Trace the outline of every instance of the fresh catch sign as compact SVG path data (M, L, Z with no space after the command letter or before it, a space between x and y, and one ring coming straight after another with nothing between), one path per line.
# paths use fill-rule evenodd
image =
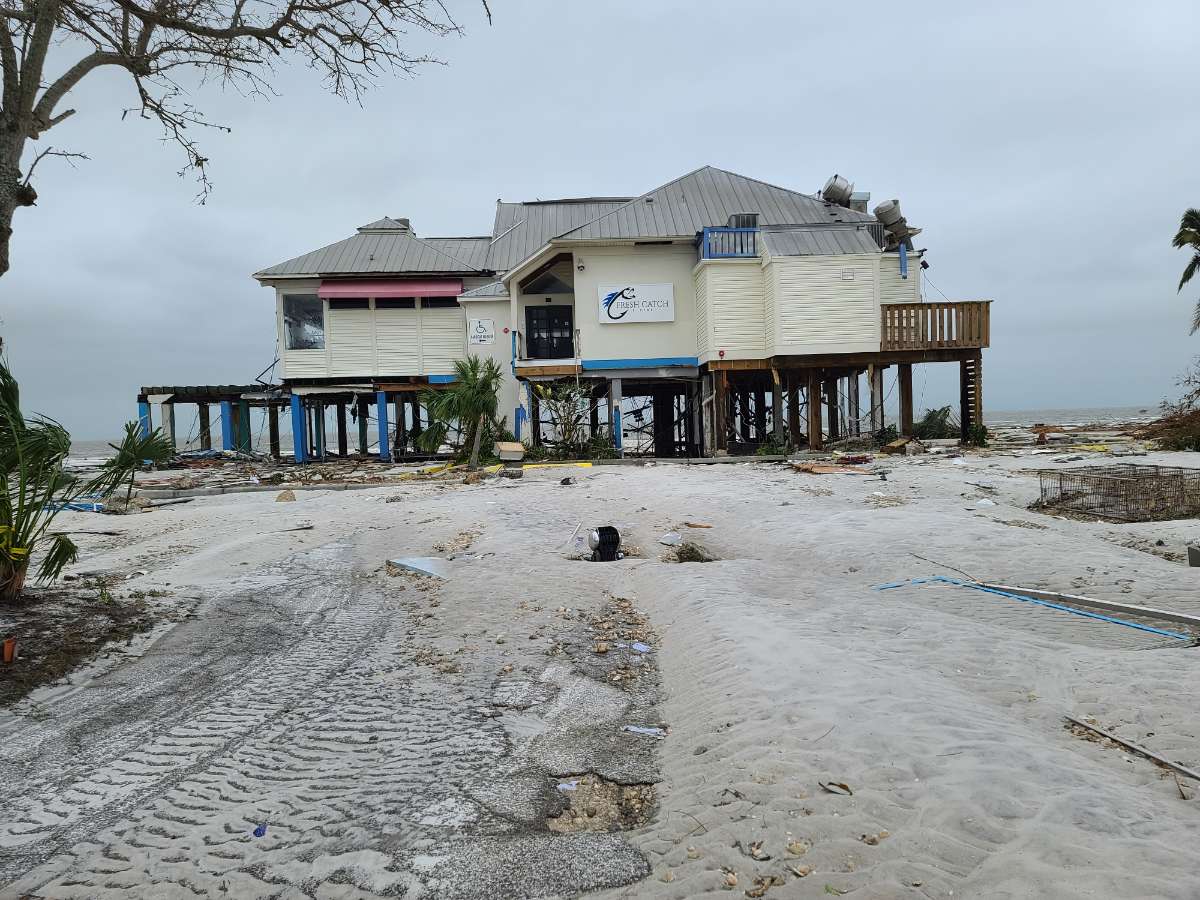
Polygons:
M675 320L673 283L659 284L626 284L602 285L598 286L599 306L599 321L603 324L616 324L646 322L671 322Z

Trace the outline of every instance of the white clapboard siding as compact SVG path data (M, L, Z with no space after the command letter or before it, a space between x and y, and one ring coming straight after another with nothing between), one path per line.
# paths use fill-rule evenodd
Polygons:
M421 309L421 340L422 374L454 374L454 362L464 358L466 351L465 314L461 307L450 309Z
M376 373L383 376L408 375L421 374L421 347L417 309L375 309Z
M777 307L776 303L777 273L773 271L764 271L763 276L763 306L764 350L767 356L775 355L777 324Z
M878 352L880 343L880 317L877 293L878 257L873 255L776 257L768 264L774 281L779 341L775 349L777 354L805 354L855 352Z
M375 351L373 313L372 309L343 309L329 308L326 314L326 342L329 349L329 376L369 376L375 374Z
M712 350L711 324L707 294L707 275L708 267L699 267L694 274L694 287L696 299L696 319L698 355L704 355Z
M764 296L763 271L759 258L750 260L706 265L703 269L707 282L705 290L712 335L712 347L714 351L724 350L727 359L754 358L765 353Z
M908 279L900 277L899 257L898 253L885 253L880 256L880 281L879 294L881 303L909 303L921 301L921 276L920 259L916 254L910 253L908 259Z
M307 349L305 350L285 350L283 356L283 377L287 379L324 377L328 375L327 356L325 349Z

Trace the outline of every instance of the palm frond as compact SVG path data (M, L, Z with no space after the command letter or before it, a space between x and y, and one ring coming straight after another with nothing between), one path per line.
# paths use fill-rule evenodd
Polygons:
M49 538L49 546L46 551L38 571L38 578L43 581L51 581L58 577L66 566L74 562L77 556L78 548L65 534L51 534Z
M1174 247L1179 248L1187 246L1195 247L1200 246L1200 210L1193 208L1188 208L1181 218L1180 227L1172 242Z
M1177 291L1182 291L1183 287L1191 280L1200 268L1200 253L1195 253L1185 268L1179 283Z

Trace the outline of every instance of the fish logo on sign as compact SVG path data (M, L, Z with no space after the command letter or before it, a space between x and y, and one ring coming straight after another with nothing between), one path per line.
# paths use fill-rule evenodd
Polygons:
M602 304L609 319L616 321L621 319L628 314L630 307L626 306L619 315L614 315L612 308L616 300L621 299L632 300L636 299L636 293L632 287L625 287L620 290L609 293L603 300Z

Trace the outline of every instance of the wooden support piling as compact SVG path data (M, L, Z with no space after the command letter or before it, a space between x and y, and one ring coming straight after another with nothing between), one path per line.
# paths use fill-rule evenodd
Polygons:
M800 422L800 378L797 372L786 372L785 376L787 383L787 419L789 436L792 448L798 448L800 444L801 427Z
M838 388L838 378L827 378L824 383L824 388L829 440L834 442L840 439Z
M712 414L714 425L714 436L713 449L714 455L722 455L728 453L728 409L729 397L727 373L723 370L714 373L713 384L713 393Z
M208 403L198 403L197 406L199 434L199 446L201 450L212 450L212 440L210 414L210 407Z
M274 403L270 403L265 410L268 422L269 438L269 446L270 456L277 461L281 458L280 435L279 417L280 411L280 406Z
M364 456L368 453L369 438L368 440L368 430L369 410L370 400L360 396L357 400L358 453Z
M913 433L913 404L912 363L902 363L898 365L900 418L900 435L910 437Z
M338 450L339 456L344 458L349 455L348 450L347 416L346 403L339 400L336 404L336 419Z
M846 431L848 436L856 437L861 435L860 381L860 372L856 369L848 377L847 383L848 389L848 416L846 424Z
M821 386L820 371L816 369L811 369L806 372L807 378L806 394L807 404L807 410L808 446L810 450L819 450L823 448L821 402Z
M783 388L781 374L777 368L772 367L771 371L772 379L772 432L774 443L781 446L784 442Z

